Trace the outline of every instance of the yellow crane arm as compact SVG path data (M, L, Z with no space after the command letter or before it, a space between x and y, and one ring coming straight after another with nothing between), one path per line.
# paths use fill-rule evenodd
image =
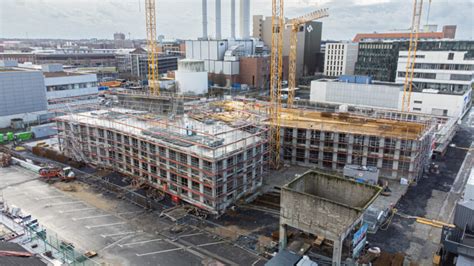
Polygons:
M149 89L151 94L158 95L160 94L159 81L158 62L158 58L156 40L156 0L145 0L145 17L146 21L147 43L147 49L148 77L148 83Z
M293 105L296 86L296 68L297 46L297 35L300 25L304 24L308 22L329 16L326 8L320 9L296 18L290 20L288 24L291 28L290 45L289 64L288 83L288 96L287 105L290 109Z

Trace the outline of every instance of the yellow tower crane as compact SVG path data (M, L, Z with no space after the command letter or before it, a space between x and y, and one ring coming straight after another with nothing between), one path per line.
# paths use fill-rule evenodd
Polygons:
M290 108L292 107L294 100L296 85L296 68L297 46L297 34L301 25L311 21L329 16L327 9L321 9L315 11L296 18L290 20L287 24L291 27L290 48L289 61L288 94L287 106Z
M154 95L160 95L159 81L158 62L158 57L156 39L156 0L145 0L145 16L146 20L147 42L147 50L148 73L148 85L150 93Z
M281 134L280 130L281 124L280 116L281 110L281 97L283 57L282 56L284 23L284 0L272 0L272 32L271 55L270 92L270 97L269 116L270 120L269 137L269 149L271 166L278 169L280 165L280 138Z
M410 110L410 104L413 85L414 70L416 58L418 39L422 9L423 7L423 0L413 0L413 8L412 23L409 44L405 75L403 96L402 105L402 111L409 112Z

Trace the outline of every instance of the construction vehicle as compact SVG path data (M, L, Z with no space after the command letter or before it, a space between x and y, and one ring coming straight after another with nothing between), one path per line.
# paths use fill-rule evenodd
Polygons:
M64 182L66 182L71 181L75 179L75 174L73 171L71 167L60 168L58 167L44 167L39 170L39 174L42 179L48 182L53 182L58 180Z

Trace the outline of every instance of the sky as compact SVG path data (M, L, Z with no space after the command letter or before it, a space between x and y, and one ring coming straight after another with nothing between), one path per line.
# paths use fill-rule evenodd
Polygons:
M145 38L144 0L0 0L0 38L52 38L75 39L88 38L113 39L113 32L122 32L134 39ZM302 15L320 8L329 8L329 17L321 19L323 23L323 39L340 40L351 40L357 32L384 32L396 29L407 29L411 26L412 0L285 0L285 16L290 18ZM201 0L156 0L157 10L157 33L168 38L194 39L202 35ZM442 25L458 25L456 39L472 40L474 33L474 0L432 0L429 23L439 25L439 31ZM251 15L271 15L271 0L251 0ZM227 38L230 34L230 0L222 0L222 35ZM214 35L215 29L214 0L208 0L209 35ZM426 25L428 0L425 1L421 23ZM239 0L236 0L237 36L239 32L238 7Z

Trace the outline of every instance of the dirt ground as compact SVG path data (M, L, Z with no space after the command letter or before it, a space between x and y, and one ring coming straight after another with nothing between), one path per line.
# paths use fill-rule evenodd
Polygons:
M117 206L117 201L113 201L104 197L104 195L92 190L89 185L83 183L77 182L70 182L66 183L62 182L56 182L53 186L61 190L66 193L71 195L97 208L101 209L105 211L112 211L116 210Z

